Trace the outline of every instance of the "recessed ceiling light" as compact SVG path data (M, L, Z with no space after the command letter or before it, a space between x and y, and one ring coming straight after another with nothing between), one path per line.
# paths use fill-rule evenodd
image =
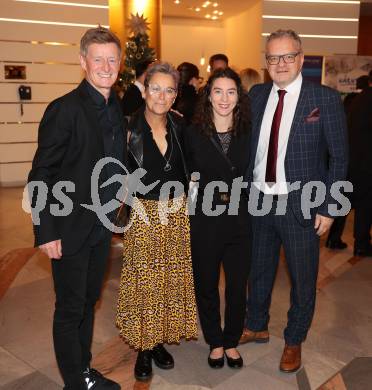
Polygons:
M214 14L218 14L219 11L218 10L214 10L213 12Z
M200 10L200 7L196 7L195 10L196 12L200 12L201 8Z
M175 5L176 4L180 4L180 0L174 0Z
M213 5L213 7L218 7L218 3L215 2Z
M224 14L222 13L224 12L220 11L219 10L218 15L222 16Z
M212 16L213 21L214 20L218 19L218 16Z
M210 14L206 14L205 17L205 18L209 18L207 19L211 18L211 15Z

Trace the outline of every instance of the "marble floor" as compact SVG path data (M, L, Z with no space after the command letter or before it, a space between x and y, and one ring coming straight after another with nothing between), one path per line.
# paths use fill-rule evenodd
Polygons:
M173 370L166 371L155 368L153 380L148 383L136 383L132 375L135 353L120 340L114 324L114 317L122 250L119 237L113 239L109 263L102 298L97 308L93 350L95 367L121 384L123 390L208 390L289 390L293 389L308 390L367 390L372 388L372 342L371 336L372 314L372 258L354 258L352 252L352 214L348 219L344 237L349 246L345 251L331 251L324 247L324 237L321 243L321 257L316 311L311 330L303 347L303 366L296 374L283 374L277 369L283 346L283 335L289 298L289 281L284 260L280 264L272 298L270 328L271 338L268 344L247 344L239 348L245 362L243 370L232 370L227 367L216 371L209 368L206 361L208 350L201 334L197 341L184 342L179 346L172 345L168 348L174 355L176 364ZM0 389L48 390L61 389L62 384L53 353L51 328L54 299L50 270L50 261L33 247L33 238L30 217L22 209L22 188L0 188ZM222 279L219 287L223 293L224 284Z

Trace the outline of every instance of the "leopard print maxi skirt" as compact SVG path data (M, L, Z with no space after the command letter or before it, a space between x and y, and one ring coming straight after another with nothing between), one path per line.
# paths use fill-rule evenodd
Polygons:
M136 349L143 350L151 349L159 343L179 343L181 338L191 339L197 337L197 329L196 308L190 246L190 226L185 204L185 198L174 198L173 205L178 211L168 214L164 212L172 203L172 201L163 201L147 200L134 198L129 224L130 228L124 233L124 251L116 320L121 335L128 344Z

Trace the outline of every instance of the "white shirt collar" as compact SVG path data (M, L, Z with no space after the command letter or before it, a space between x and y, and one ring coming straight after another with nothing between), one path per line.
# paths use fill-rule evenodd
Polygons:
M142 83L137 80L134 83L134 85L136 85L142 94L143 95L145 91L145 87Z
M301 72L299 74L294 81L284 88L287 92L288 93L290 94L299 93L300 89L301 89L302 81L303 80ZM277 84L273 83L273 87L275 94L280 89L284 89L282 88L280 88Z

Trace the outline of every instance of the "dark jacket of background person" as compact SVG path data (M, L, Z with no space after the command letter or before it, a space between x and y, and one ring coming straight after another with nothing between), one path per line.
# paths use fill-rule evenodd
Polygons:
M349 169L351 177L362 181L368 177L371 179L372 175L372 87L368 87L354 98L349 111L347 120L348 120L350 151L350 165Z
M199 77L199 70L197 66L191 63L187 62L182 62L177 68L180 76L180 80L178 88L178 94L175 102L172 107L183 115L186 125L189 125L193 116L197 102L198 96L196 89L194 84L198 83Z
M143 105L144 105L144 102L141 91L139 89L135 84L130 84L124 95L122 99L122 108L124 116L126 116L130 115L136 111Z
M63 243L63 255L73 254L82 246L98 219L95 212L82 207L81 204L92 204L91 187L91 175L86 172L93 172L95 165L100 159L105 157L103 132L99 125L97 112L86 86L87 82L84 79L78 88L52 102L48 107L40 124L38 146L28 181L42 181L48 186L48 196L45 208L40 214L40 225L34 225L35 241L36 246L61 238ZM55 217L50 212L50 205L59 201L52 196L52 186L60 180L67 180L73 182L75 186L74 191L65 193L72 201L72 212L68 215L61 217ZM115 97L115 103L118 107L117 111L121 114L120 102ZM104 170L100 177L100 182L105 181ZM126 160L126 153L123 145L124 160ZM126 133L121 139L126 140ZM125 134L125 126L121 129ZM124 119L121 115L122 124Z

